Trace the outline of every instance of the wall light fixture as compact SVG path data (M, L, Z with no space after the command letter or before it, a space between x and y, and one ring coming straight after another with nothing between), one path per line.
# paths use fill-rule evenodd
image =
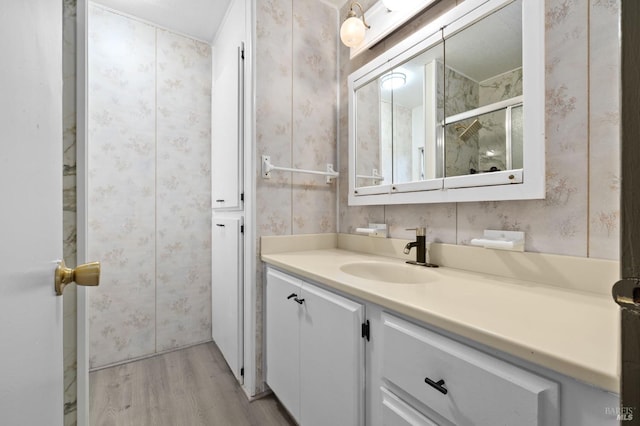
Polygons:
M349 47L356 47L365 39L365 31L371 27L365 22L364 11L360 3L356 2L351 2L350 9L345 20L342 25L340 31L340 36L343 43L344 44ZM360 9L361 19L358 19L353 7L356 6Z

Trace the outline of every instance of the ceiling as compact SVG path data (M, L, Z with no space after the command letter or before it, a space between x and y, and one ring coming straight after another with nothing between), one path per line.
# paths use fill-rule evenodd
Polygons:
M153 23L170 30L208 42L212 41L229 5L230 0L93 0L97 3L107 7L142 19ZM348 0L318 0L338 9Z

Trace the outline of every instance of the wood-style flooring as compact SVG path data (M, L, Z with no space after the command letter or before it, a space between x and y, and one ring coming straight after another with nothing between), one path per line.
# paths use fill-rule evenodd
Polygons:
M199 426L245 426L296 425L273 395L252 402L248 401L243 391L231 373L215 343L206 343L188 348L90 373L90 425L95 426Z

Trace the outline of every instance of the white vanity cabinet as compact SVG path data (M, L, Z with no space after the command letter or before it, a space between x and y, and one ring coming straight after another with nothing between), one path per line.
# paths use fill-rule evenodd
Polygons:
M364 340L362 336L362 326L364 319L364 306L334 293L269 267L267 267L265 317L266 343L266 382L297 422L303 426L344 425L364 425Z
M526 426L559 426L559 399L558 384L436 333L384 312L382 316L384 343L381 375L384 381L383 396L383 417L387 416L387 407L392 399L389 394L394 392L416 402L436 424L491 426L500 424ZM396 402L395 406L402 407L401 403Z
M620 403L618 395L579 381L564 373L533 363L407 315L403 306L393 309L331 288L333 280L323 284L311 284L302 279L268 266L266 284L266 381L281 401L301 425L434 426L470 425L565 426L617 426L616 413ZM361 339L363 320L368 326L369 340Z

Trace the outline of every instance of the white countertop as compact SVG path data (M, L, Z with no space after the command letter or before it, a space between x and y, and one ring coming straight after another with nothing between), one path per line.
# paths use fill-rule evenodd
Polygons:
M376 260L405 264L402 260L333 248L262 254L263 261L279 268L416 319L572 377L584 382L615 393L619 393L619 309L610 296L492 275L443 267L429 270L438 277L434 281L423 284L399 284L359 278L341 271L340 266L352 262Z

